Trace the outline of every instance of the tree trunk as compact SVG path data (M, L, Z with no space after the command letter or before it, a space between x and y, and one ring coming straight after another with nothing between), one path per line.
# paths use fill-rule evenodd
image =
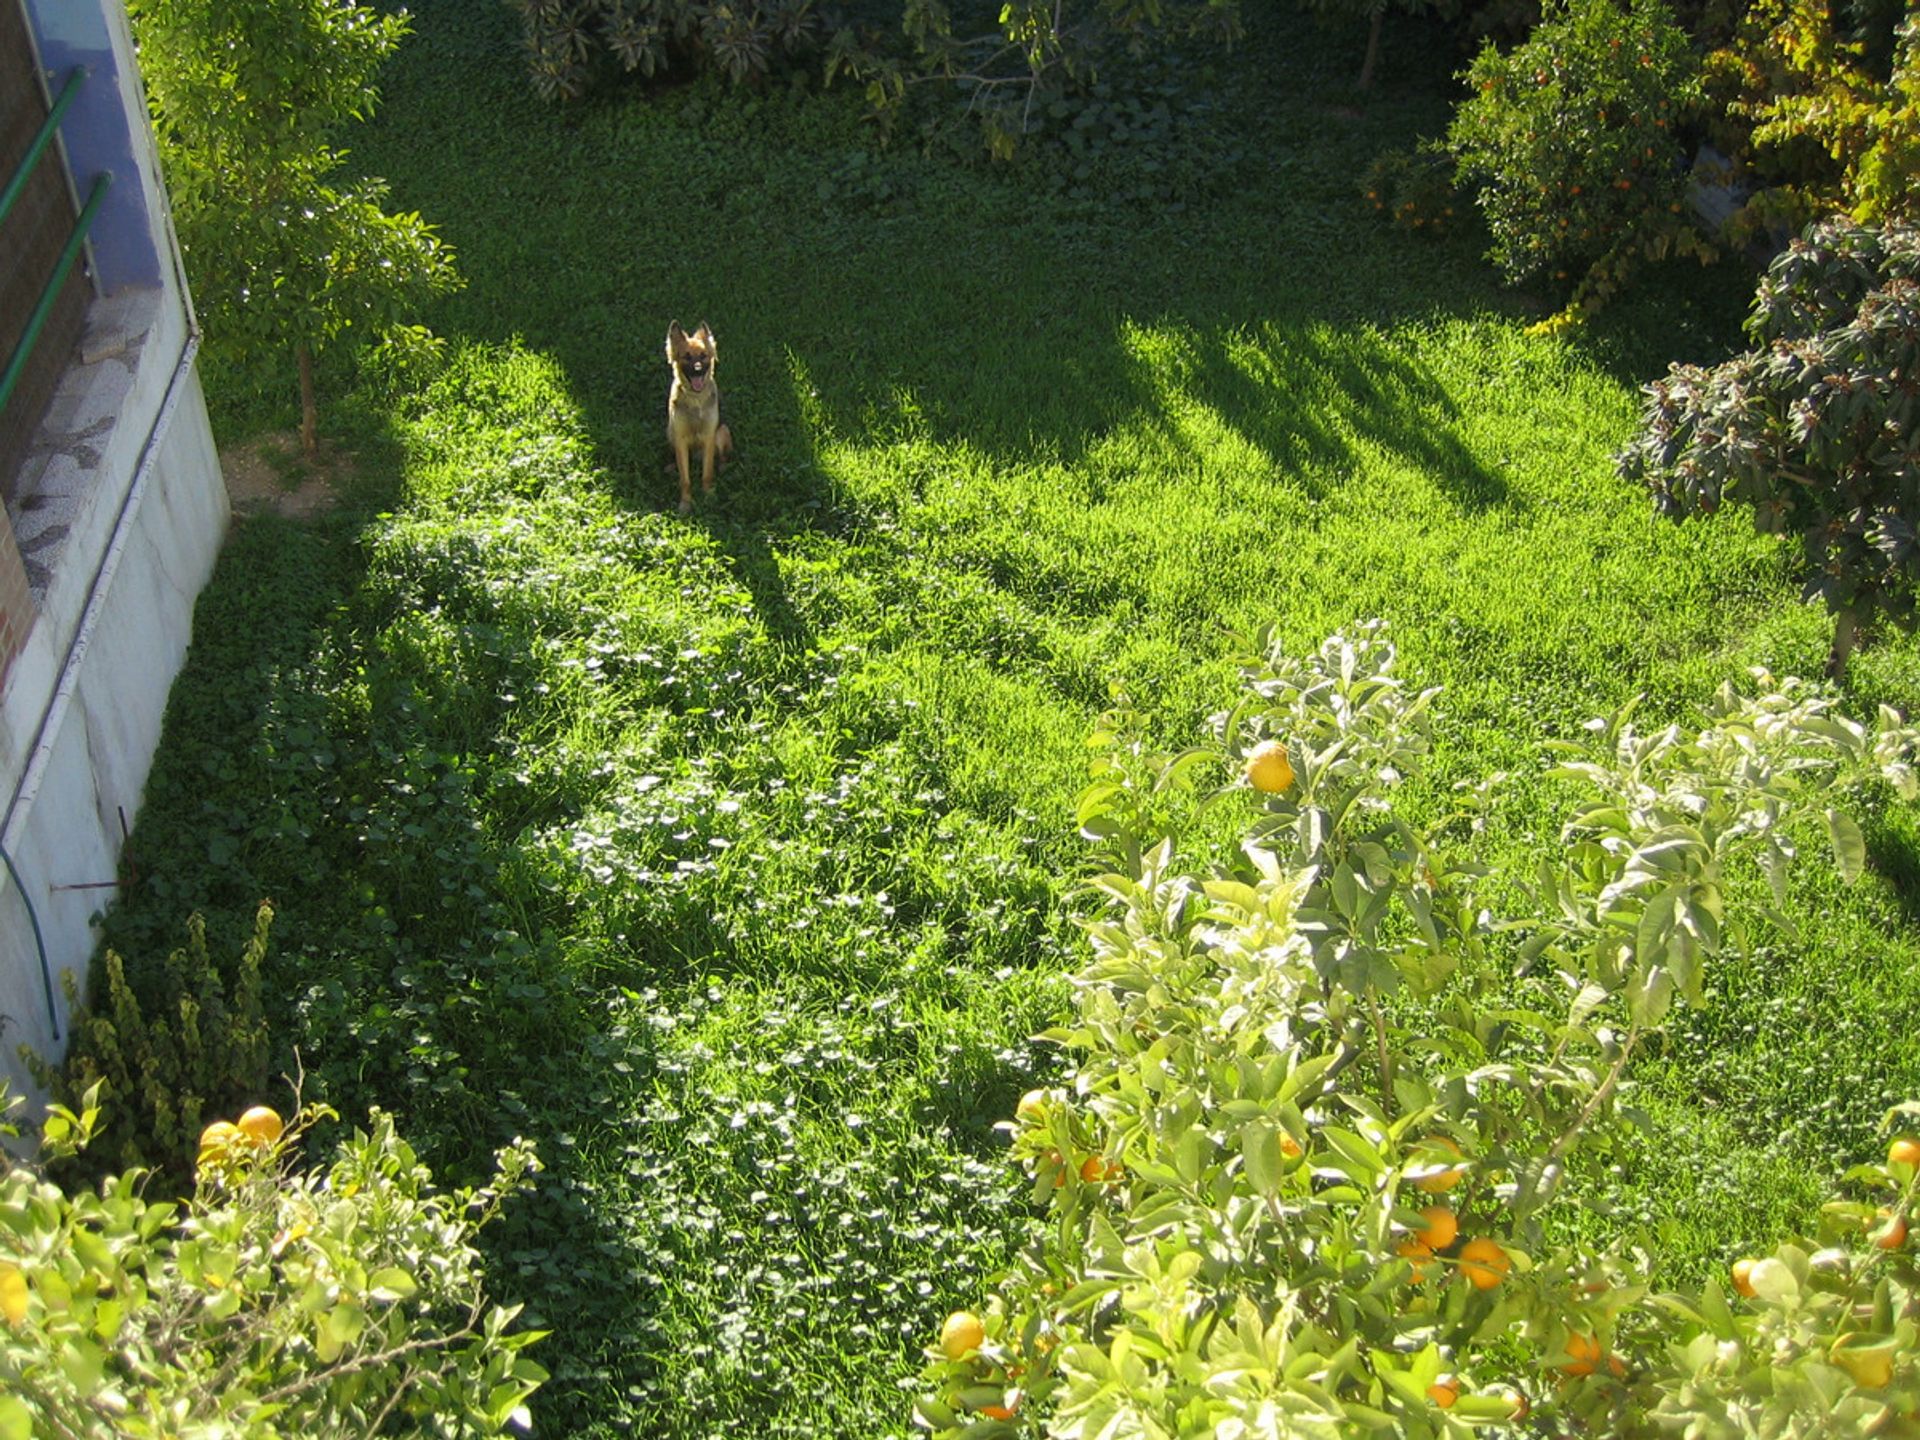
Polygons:
M1854 611L1849 608L1835 612L1835 633L1825 669L1828 678L1838 683L1844 676L1848 659L1854 647L1857 633L1857 623Z
M1367 46L1362 67L1356 87L1363 91L1370 89L1377 61L1384 20L1385 10L1382 6L1374 9L1371 15Z
M317 403L311 349L302 341L296 347L301 397L301 417L300 434L303 453L309 459L317 459Z

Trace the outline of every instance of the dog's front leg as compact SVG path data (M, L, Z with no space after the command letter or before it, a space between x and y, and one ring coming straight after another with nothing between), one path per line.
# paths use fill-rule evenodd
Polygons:
M716 437L709 433L702 447L702 494L711 494L714 481L716 453Z
M691 513L693 506L691 486L690 446L683 440L676 440L674 448L678 471L680 495L679 504L679 511L682 515Z

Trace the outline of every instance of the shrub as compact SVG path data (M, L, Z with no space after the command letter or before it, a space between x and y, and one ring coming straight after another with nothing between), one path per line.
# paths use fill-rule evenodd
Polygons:
M1749 168L1758 192L1740 217L1747 232L1781 224L1795 230L1837 211L1865 224L1915 219L1920 202L1920 15L1911 14L1853 41L1839 33L1833 6L1808 0L1771 0L1751 8L1730 45L1709 56L1707 76L1737 124L1747 127L1730 141Z
M485 1303L473 1237L539 1166L524 1141L498 1152L498 1178L486 1188L439 1194L384 1114L340 1145L325 1170L302 1171L295 1160L300 1132L322 1113L315 1108L278 1137L207 1154L196 1191L183 1203L148 1198L142 1171L110 1177L94 1192L65 1192L31 1165L0 1161L0 1436L217 1438L338 1437L391 1433L481 1436L530 1425L526 1402L546 1373L522 1352L540 1334L510 1330L517 1311ZM96 1089L79 1112L56 1106L42 1129L46 1155L67 1156L90 1138L99 1119Z
M1844 875L1861 869L1861 833L1829 797L1882 775L1913 799L1915 732L1887 711L1871 731L1792 680L1748 698L1723 688L1702 730L1638 729L1627 712L1593 726L1605 749L1572 747L1556 774L1582 788L1557 858L1531 883L1532 913L1500 921L1485 903L1476 868L1399 816L1394 794L1426 757L1434 693L1409 690L1377 625L1292 659L1264 637L1246 661L1246 698L1219 722L1216 762L1277 740L1290 764L1251 770L1258 804L1239 863L1209 870L1138 827L1208 763L1206 751L1162 758L1116 744L1081 810L1106 862L1072 1021L1050 1034L1076 1061L1063 1086L1026 1096L1010 1129L1048 1222L986 1306L929 1350L918 1421L936 1434L1450 1435L1531 1414L1541 1433L1646 1434L1667 1423L1717 1435L1716 1398L1781 1419L1802 1403L1849 1420L1883 1412L1891 1399L1871 1361L1857 1375L1834 1363L1835 1344L1911 1363L1913 1255L1877 1247L1853 1208L1832 1213L1842 1252L1815 1260L1787 1246L1769 1260L1754 1305L1734 1315L1714 1284L1700 1296L1652 1299L1644 1256L1556 1243L1546 1212L1604 1181L1630 1064L1677 1004L1700 1005L1715 957L1744 945L1751 924L1733 877L1752 864L1784 924L1786 866L1804 824L1823 825ZM1552 973L1564 1010L1488 1009L1478 997L1495 958ZM1911 1166L1859 1178L1900 1215L1915 1201ZM1795 1309L1795 1286L1822 1286L1835 1300ZM1889 1305L1847 1308L1890 1281ZM1774 1363L1794 1378L1769 1397Z
M821 28L813 0L759 0L747 6L719 0L513 0L521 18L531 80L544 99L575 98L587 89L597 58L611 61L624 71L651 78L676 61L718 70L733 83L761 82L782 62L807 56L819 45Z
M974 35L941 0L906 5L897 30L887 35L842 16L827 20L810 0L765 0L747 7L711 0L516 0L535 87L546 98L572 98L586 90L598 62L610 61L626 72L652 76L670 67L717 70L733 84L759 84L784 66L819 58L824 84L846 79L862 87L884 129L889 131L906 109L909 95L936 81L950 88L963 116L983 133L992 156L1010 159L1024 139L1069 115L1072 125L1050 127L1069 134L1100 123L1109 98L1093 94L1104 61L1123 51L1132 60L1186 38L1226 44L1240 35L1238 0L1172 0L1143 7L1126 0L1093 0L1082 13L1068 13L1056 0L1020 0L997 8L995 22Z
M1460 186L1476 196L1493 236L1489 256L1511 284L1545 279L1571 297L1564 316L1572 319L1606 301L1644 260L1680 251L1708 260L1713 254L1686 218L1684 160L1676 130L1698 101L1698 65L1687 39L1660 0L1636 0L1625 10L1614 0L1555 0L1530 38L1504 55L1489 43L1464 73L1472 92L1456 111L1447 136Z
M114 1106L102 1125L90 1162L129 1168L159 1155L174 1178L182 1180L205 1114L222 1109L237 1111L265 1091L268 1079L268 1032L261 1005L261 968L266 956L273 911L265 904L257 910L253 934L229 972L209 955L203 919L197 913L187 920L188 945L170 953L148 982L152 989L143 999L129 983L122 958L108 950L90 1003L83 1008L68 971L63 978L74 1017L67 1055L57 1071L23 1046L22 1055L39 1084L70 1107L103 1085Z
M1676 520L1714 513L1729 499L1750 505L1757 530L1800 535L1807 565L1806 598L1820 597L1836 619L1828 673L1842 673L1859 628L1881 616L1910 627L1920 562L1914 534L1920 519L1920 280L1920 229L1898 225L1877 229L1837 220L1816 225L1775 260L1757 291L1747 330L1758 347L1710 368L1675 364L1665 379L1648 385L1639 430L1617 460L1622 474L1648 485L1660 510Z
M1361 189L1368 206L1396 229L1434 234L1452 229L1458 196L1452 181L1452 166L1444 148L1428 143L1414 149L1393 149L1376 156L1363 177Z

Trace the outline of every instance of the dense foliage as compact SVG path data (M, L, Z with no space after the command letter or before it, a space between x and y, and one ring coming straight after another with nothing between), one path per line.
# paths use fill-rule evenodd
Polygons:
M38 1082L64 1104L77 1109L100 1088L113 1098L84 1153L85 1167L133 1168L149 1164L176 1182L184 1177L207 1115L222 1109L236 1111L266 1088L269 1077L269 1037L261 999L261 972L267 953L272 910L263 904L256 914L253 935L230 965L209 953L203 916L189 916L187 946L168 953L163 964L134 964L138 990L122 957L108 949L90 995L80 997L71 972L62 972L73 1019L67 1050L56 1070L24 1046L23 1055Z
M811 56L821 41L823 26L815 0L760 0L750 5L697 0L513 0L521 18L530 76L537 91L546 99L577 97L586 89L596 61L607 58L626 71L652 78L674 60L711 66L735 83L764 81L782 61Z
M951 113L977 125L992 153L1005 158L1064 106L1079 114L1108 58L1197 38L1220 45L1240 34L1239 0L1178 0L1145 6L1130 0L1085 0L1073 10L1055 0L1021 0L1001 7L994 22L936 0L907 4L890 26L876 26L865 16L827 10L812 0L760 0L748 6L700 0L517 0L534 88L547 99L581 95L603 62L650 78L670 66L716 70L733 84L762 84L785 68L811 61L826 84L849 78L863 89L876 115L891 129L907 110L910 93L936 80L956 103Z
M340 1143L325 1168L302 1168L298 1144L316 1109L288 1128L265 1106L224 1127L232 1143L203 1143L197 1189L182 1203L157 1196L139 1169L110 1176L94 1191L65 1189L0 1149L0 1434L8 1440L74 1440L108 1433L127 1440L322 1440L387 1433L398 1424L421 1436L468 1437L530 1428L527 1400L546 1374L524 1351L540 1334L513 1326L518 1309L487 1304L473 1238L539 1167L529 1146L516 1142L497 1155L498 1178L482 1188L440 1193L385 1114ZM42 1159L68 1158L91 1139L100 1119L98 1087L79 1111L54 1107L41 1129Z
M1461 186L1476 194L1493 239L1489 256L1510 283L1545 280L1559 293L1571 292L1569 312L1576 314L1616 291L1637 263L1681 249L1709 258L1685 212L1686 178L1679 130L1698 104L1698 60L1663 0L1636 0L1628 10L1614 0L1558 0L1524 42L1504 53L1488 43L1465 73L1472 92L1456 111L1447 136Z
M313 355L347 332L416 351L432 341L413 321L424 301L459 285L449 249L417 213L387 213L387 184L378 178L340 174L346 154L336 147L342 129L371 115L377 99L373 75L409 29L405 11L385 13L343 0L132 0L129 5L172 207L200 318L218 346L254 357L277 353L295 360L301 390L303 445L310 455L318 445Z
M1920 560L1920 230L1897 224L1876 228L1835 220L1816 225L1777 258L1757 291L1747 330L1758 347L1711 367L1674 364L1666 378L1649 386L1639 431L1618 461L1624 475L1648 484L1661 511L1677 520L1715 513L1728 499L1750 505L1756 529L1799 536L1805 556L1807 598L1820 597L1837 620L1829 671L1843 670L1859 627L1880 618L1911 625Z
M1920 203L1920 15L1895 16L1856 39L1844 33L1843 8L1813 0L1768 0L1747 10L1729 44L1707 58L1708 88L1722 98L1731 122L1732 145L1748 188L1756 192L1740 218L1739 230L1749 234L1782 224L1794 230L1835 211L1865 223L1914 219Z
M1531 1418L1548 1433L1808 1436L1897 1432L1920 1379L1920 1271L1906 1241L1920 1147L1909 1140L1847 1178L1855 1197L1827 1207L1819 1250L1789 1244L1737 1272L1750 1303L1732 1311L1717 1280L1698 1295L1657 1295L1644 1251L1569 1243L1555 1212L1595 1206L1633 1125L1633 1065L1679 1008L1705 1004L1711 971L1774 925L1791 932L1787 872L1805 830L1823 833L1843 874L1860 874L1865 844L1837 797L1882 777L1912 801L1917 732L1886 711L1872 729L1850 721L1806 686L1761 675L1758 696L1722 689L1702 729L1640 728L1625 711L1592 727L1601 746L1564 745L1558 773L1577 794L1558 857L1522 886L1527 911L1500 913L1469 834L1428 832L1408 822L1396 797L1428 758L1435 691L1409 689L1378 626L1365 626L1294 658L1264 635L1246 659L1244 692L1208 747L1161 757L1118 726L1079 815L1106 862L1071 1021L1048 1033L1075 1061L1065 1084L1023 1098L1011 1129L1049 1224L980 1314L961 1312L932 1349L918 1417L935 1435L1465 1435L1473 1425ZM1181 792L1241 756L1258 806L1239 854L1209 865L1179 840ZM1490 1003L1489 957L1550 977L1534 1006Z

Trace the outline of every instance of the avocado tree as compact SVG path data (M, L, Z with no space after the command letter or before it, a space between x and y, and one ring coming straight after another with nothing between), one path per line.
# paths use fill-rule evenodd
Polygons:
M1759 346L1710 368L1674 364L1666 378L1648 386L1639 431L1617 460L1622 475L1647 484L1660 510L1676 520L1715 513L1728 498L1750 505L1757 530L1800 535L1807 564L1806 598L1823 598L1836 623L1826 671L1835 679L1843 672L1861 626L1883 617L1910 627L1920 566L1915 530L1920 521L1920 229L1899 224L1877 229L1838 219L1815 224L1775 260L1759 287L1746 330Z
M201 315L217 339L244 351L290 350L299 375L304 451L317 451L316 352L349 330L395 344L432 344L425 330L404 323L421 302L460 285L449 248L416 213L386 213L387 184L378 178L336 179L345 154L332 143L343 126L371 115L377 100L372 76L410 28L404 11L383 14L349 0L132 0L129 5L178 229Z

